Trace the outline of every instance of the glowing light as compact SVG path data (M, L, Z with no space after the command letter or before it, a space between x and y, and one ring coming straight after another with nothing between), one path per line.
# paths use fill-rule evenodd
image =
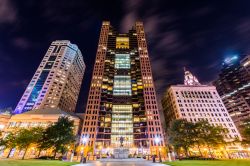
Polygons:
M228 64L238 59L238 57L239 56L235 55L234 56L226 58L224 61L224 62Z
M243 64L244 67L248 66L250 64L250 60L249 60Z
M88 137L86 136L82 136L82 143L84 144L88 141Z
M185 67L184 69L184 75L185 73L184 78L184 84L187 85L200 85L199 81L198 80L190 71L186 71Z
M160 142L160 138L159 137L155 137L155 142L158 143Z

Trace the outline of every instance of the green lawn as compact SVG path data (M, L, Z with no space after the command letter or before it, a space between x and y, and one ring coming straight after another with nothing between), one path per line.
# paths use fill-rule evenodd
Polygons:
M242 160L244 159L240 160L241 159L237 160L222 160L212 161L196 160L186 160L170 162L165 162L165 164L172 166L250 166L250 160Z
M75 164L79 164L75 162L66 162L55 160L33 160L35 159L29 160L20 160L4 159L0 159L0 166L70 166Z

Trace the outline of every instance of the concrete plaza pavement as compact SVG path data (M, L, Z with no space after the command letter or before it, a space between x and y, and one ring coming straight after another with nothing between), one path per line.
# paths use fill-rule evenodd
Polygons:
M74 165L75 166L167 166L164 164L158 163L154 163L151 161L146 160L142 159L101 159L103 160L91 161L87 161L87 163Z

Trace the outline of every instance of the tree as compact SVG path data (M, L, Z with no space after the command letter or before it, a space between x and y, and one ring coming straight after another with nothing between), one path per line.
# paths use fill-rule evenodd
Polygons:
M73 121L68 118L70 117L68 117L62 116L64 117L59 117L58 121L54 124L48 127L45 131L43 137L43 143L39 144L40 148L44 148L53 147L54 149L54 159L56 156L57 152L65 153L67 149L66 146L67 145L73 142L74 142L75 138L73 130L74 126L74 125Z
M226 143L224 139L227 132L227 130L220 126L213 126L207 122L203 122L200 137L206 144L208 148L209 152L209 155L210 153L211 157L214 157L212 152L211 149L213 147L220 145L225 145L225 143Z
M202 134L204 130L203 129L210 125L207 121L203 120L201 120L194 124L194 133L195 137L194 138L194 142L197 146L201 157L203 157L203 155L201 149L200 150L201 145L204 145L205 143L203 139L202 138Z
M16 139L17 141L16 136L16 134L13 134L16 132L12 132L8 133L5 137L6 138L2 138L1 141L1 145L6 146L4 147L9 149L9 154L8 152L7 158L9 158L11 151L15 148L17 144Z
M17 145L21 151L22 148L23 150L24 148L24 153L22 157L22 159L24 159L27 151L29 147L33 144L36 144L38 142L42 135L43 131L43 129L39 127L33 127L35 128L24 129L20 129L17 134L16 143L17 141Z
M51 146L52 148L52 141L50 141L49 136L52 134L48 133L48 132L47 128L42 134L42 135L38 142L37 143L37 147L39 151L37 157L40 157L40 154L42 150L46 150L50 148Z
M12 109L13 108L10 107L6 108L0 109L0 114L11 114L12 113Z
M250 144L250 118L249 118L244 121L244 122L240 127L240 128L242 132L241 131L243 138L243 142L242 140L243 144Z
M177 150L182 147L185 151L186 156L189 156L188 149L195 143L194 139L195 135L194 128L195 127L193 123L186 121L188 120L182 119L177 120L173 121L170 127L170 134L169 141Z
M202 157L203 155L200 148L201 145L205 145L207 146L209 150L209 154L213 157L213 152L212 154L211 148L215 147L219 145L223 145L225 149L226 142L227 143L224 139L226 134L228 133L227 129L224 128L220 126L215 126L211 125L208 121L203 120L196 123L188 122L189 121L183 119L179 119L172 122L170 129L170 132L169 141L175 148L177 150L182 147L185 150L186 156L189 156L188 151L189 148L193 146L198 146L199 152ZM228 155L230 158L229 154Z

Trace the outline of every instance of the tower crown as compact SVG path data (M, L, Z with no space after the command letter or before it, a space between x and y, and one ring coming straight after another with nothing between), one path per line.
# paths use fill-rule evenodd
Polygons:
M200 84L197 78L189 71L184 68L184 85L200 85Z

